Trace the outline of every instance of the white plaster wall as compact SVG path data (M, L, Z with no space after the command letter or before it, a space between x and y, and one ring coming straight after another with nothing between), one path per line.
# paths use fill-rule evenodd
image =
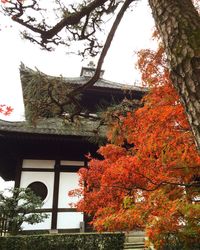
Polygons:
M63 161L62 159L61 164L61 165L68 166L84 166L84 164L85 166L84 161Z
M23 223L22 226L23 230L43 230L47 229L45 230L51 229L51 220L52 214L50 213L45 213L49 215L49 217L42 222L40 223L34 224L32 225L27 223Z
M24 159L23 162L22 168L40 168L49 169L53 169L55 165L55 161L53 160L36 160L28 159Z
M54 173L52 172L38 172L26 171L22 171L21 176L20 187L26 188L30 183L37 181L39 181L43 183L47 186L48 192L46 199L45 198L43 208L52 208L53 198L54 177Z
M83 220L83 213L79 212L60 212L58 213L57 224L57 229L71 229L80 228L80 222L84 221Z
M79 181L79 177L77 173L62 172L61 174L60 172L59 190L58 204L58 208L70 208L72 207L68 204L71 203L73 203L78 201L78 199L73 197L69 197L68 194L68 192L79 187L78 185Z

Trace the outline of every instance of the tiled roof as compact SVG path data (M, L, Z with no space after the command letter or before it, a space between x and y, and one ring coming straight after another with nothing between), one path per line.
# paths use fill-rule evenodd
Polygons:
M16 132L23 133L38 134L59 135L81 136L89 137L97 135L96 134L96 130L98 126L98 122L88 119L82 118L78 121L72 122L66 121L60 118L49 118L47 119L42 119L37 121L37 124L34 125L29 123L25 121L12 122L3 120L0 120L0 134L2 132L1 131L8 132ZM105 126L101 126L101 127L98 131L98 135L104 137L106 132L105 133L106 129Z
M75 112L81 107L83 112L97 112L97 108L101 106L101 102L110 103L116 98L117 102L122 101L125 96L133 96L137 99L141 99L145 93L146 89L139 87L112 82L101 78L91 87L78 94L74 98L76 101L70 103L70 93L78 87L87 83L90 77L84 75L79 77L70 78L62 77L55 77L47 75L39 71L35 71L26 67L22 64L20 69L21 79L25 109L25 115L27 120L32 121L39 118L45 118L62 116L65 113L71 113Z
M37 120L36 124L31 123L27 121L13 122L6 121L4 120L0 120L0 131L9 132L14 132L35 134L58 135L81 136L87 137L96 136L98 131L98 136L105 137L106 133L106 126L101 126L99 129L99 121L87 118L79 118L74 122L70 122L67 120L54 116L54 118L42 118ZM84 84L90 77L83 76L70 78L62 77L57 77L49 76L43 73L28 68L23 65L21 65L20 71L24 97L25 106L26 108L27 103L31 108L33 103L29 100L35 100L43 98L46 93L48 88L46 87L45 91L41 92L38 96L37 89L41 87L45 88L45 84L51 82L55 83L59 82L59 84L64 82L67 85L77 85ZM93 87L101 88L137 91L144 93L147 92L145 88L127 85L122 84L113 82L100 78ZM47 80L43 82L39 80L43 78L43 77ZM34 87L37 91L33 92ZM26 98L30 96L32 98Z
M123 84L107 80L106 80L102 78L98 78L100 79L94 84L94 87L104 88L113 89L127 90L136 91L146 92L147 90L148 89L143 87L137 86L135 86L127 84ZM56 80L60 81L62 78L62 82L68 83L72 85L82 85L86 83L86 82L91 78L86 76L74 77L60 77L47 75L41 72L39 73L44 76L46 79L51 80ZM23 81L23 75L25 76L29 75L29 77L33 76L38 72L27 67L22 64L20 70L22 81ZM25 80L27 80L27 77L25 77ZM23 82L22 83L23 86Z

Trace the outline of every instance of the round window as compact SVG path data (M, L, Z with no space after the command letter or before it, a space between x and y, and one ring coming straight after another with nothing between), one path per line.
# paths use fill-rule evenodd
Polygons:
M32 183L28 185L28 189L29 188L38 196L42 199L43 202L47 196L48 192L47 186L43 183L38 181L35 182L32 182Z

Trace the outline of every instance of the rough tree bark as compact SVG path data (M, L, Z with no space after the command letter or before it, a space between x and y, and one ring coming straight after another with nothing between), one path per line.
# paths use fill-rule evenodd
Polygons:
M187 115L191 128L193 132L198 150L200 151L200 17L197 11L194 7L191 0L149 0L149 2L156 25L164 44L168 59L171 72L171 76L172 82L179 94Z

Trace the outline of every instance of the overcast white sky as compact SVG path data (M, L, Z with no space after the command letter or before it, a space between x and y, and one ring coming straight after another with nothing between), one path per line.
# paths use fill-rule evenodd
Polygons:
M82 58L74 55L69 56L61 49L57 48L55 52L47 52L43 51L36 46L27 41L22 40L19 35L18 26L12 22L9 18L4 16L0 13L0 68L0 104L5 104L10 105L15 109L11 117L4 117L0 116L0 119L15 120L23 120L23 104L20 79L19 74L19 66L21 61L27 66L34 69L36 67L44 73L52 75L61 75L70 77L72 76L80 76L81 67L87 65L88 61L82 61ZM134 84L139 78L138 72L135 69L136 56L135 52L143 48L149 48L156 45L152 42L151 38L154 22L151 16L151 11L147 4L147 0L141 0L133 10L128 12L123 19L115 36L109 52L104 62L103 67L105 71L104 78L109 80L127 84ZM0 177L0 189L4 186Z
M23 105L19 72L20 61L29 67L34 68L36 67L45 73L52 75L75 76L79 76L82 67L87 65L88 61L82 61L81 57L73 55L69 56L63 50L59 48L54 52L47 52L43 51L36 46L27 41L21 40L18 30L18 26L11 21L8 17L4 17L0 12L1 17L0 18L0 56L1 54L0 67L1 71L0 78L0 103L5 103L14 107L14 111L12 116L7 118L6 119L13 120L23 119ZM138 74L135 69L134 66L136 59L134 52L144 48L148 48L152 46L151 36L153 27L154 25L150 10L147 4L147 0L141 0L133 10L128 12L120 25L113 42L110 50L104 62L103 69L105 69L104 78L110 80L132 85L138 78ZM0 118L5 119L4 116Z

